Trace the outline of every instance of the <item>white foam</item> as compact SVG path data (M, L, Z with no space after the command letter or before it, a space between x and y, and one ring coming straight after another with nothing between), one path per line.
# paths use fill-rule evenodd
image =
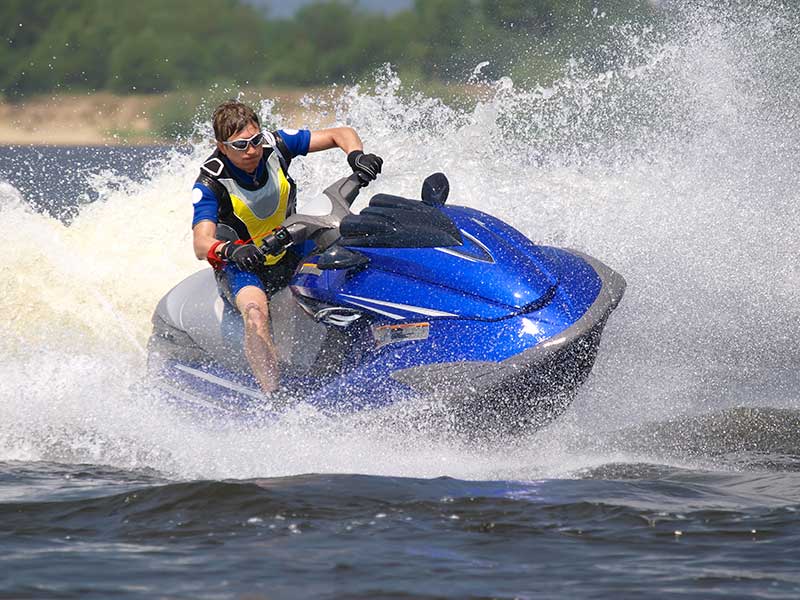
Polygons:
M191 251L191 187L199 163L210 148L198 144L191 157L169 154L139 184L105 171L91 181L101 200L83 207L70 226L28 209L10 186L0 187L0 220L3 236L0 342L0 459L89 461L131 468L148 466L183 477L249 477L331 472L486 479L567 476L574 470L622 457L581 452L580 440L635 422L747 403L797 407L800 400L798 325L800 321L799 205L800 91L788 70L799 64L795 22L783 14L728 15L702 8L685 15L668 37L622 27L616 39L626 60L598 76L576 60L569 76L546 87L520 88L506 78L489 84L489 93L473 110L460 111L423 96L404 93L401 81L390 72L379 75L376 90L351 88L333 108L338 122L352 124L385 162L382 178L368 190L417 197L423 177L437 170L449 174L452 201L497 215L541 243L575 247L596 256L623 274L630 284L623 303L608 324L595 371L569 414L552 428L511 448L474 447L413 424L421 409L389 418L365 415L334 421L300 408L275 425L210 429L178 418L138 389L151 312L160 297L184 276L200 268ZM294 161L292 171L303 193L313 198L348 169L341 153L329 152ZM268 101L261 107L265 123L281 122ZM329 111L329 98L311 98L305 103Z

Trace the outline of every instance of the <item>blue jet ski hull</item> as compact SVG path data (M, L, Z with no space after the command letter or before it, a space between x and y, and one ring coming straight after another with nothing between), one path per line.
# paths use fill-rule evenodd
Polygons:
M279 353L282 393L268 399L261 393L241 352L243 329L241 316L219 294L210 268L189 277L164 297L153 315L154 330L149 343L151 371L161 390L177 407L195 413L253 418L256 413L266 418L284 409L287 403L304 402L320 410L335 413L380 409L404 400L434 401L453 410L457 421L468 426L510 423L545 424L562 413L592 370L606 320L624 295L625 279L601 262L577 251L537 245L504 222L476 210L457 206L422 206L422 202L378 195L361 215L343 219L334 244L297 246L299 264L289 287L271 298L272 333ZM375 219L387 217L394 229ZM442 231L461 242L448 242Z

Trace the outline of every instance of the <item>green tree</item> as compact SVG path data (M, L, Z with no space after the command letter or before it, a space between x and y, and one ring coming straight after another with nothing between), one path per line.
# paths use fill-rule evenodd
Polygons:
M219 80L241 84L282 83L292 85L313 85L362 79L386 62L417 80L465 82L478 63L491 63L482 73L491 77L512 73L516 79L549 71L570 56L588 56L587 62L599 71L616 60L610 24L620 20L646 17L654 12L648 0L416 0L412 9L388 16L363 12L352 0L321 1L301 9L291 20L270 20L242 0L140 0L134 4L102 0L5 0L0 3L0 28L5 38L0 47L0 93L10 97L58 89L110 89L122 93L197 89Z
M29 88L38 91L50 89L54 86L54 81L51 52L48 56L46 40L53 24L64 20L71 11L79 10L82 4L81 0L42 0L36 3L24 0L6 0L0 4L0 27L3 43L0 47L0 92L13 93Z
M250 7L235 0L176 0L166 3L155 0L141 0L136 3L113 3L107 0L77 0L24 2L16 0L0 3L0 15L6 35L6 44L0 52L0 91L12 95L43 91L61 87L150 92L209 82L222 76L243 81L258 73L265 55L266 24L262 16Z
M270 49L266 78L280 83L305 85L357 79L384 63L390 61L397 46L396 40L387 38L389 20L381 15L364 13L351 3L337 2L318 2L303 7L292 21L272 26L269 45Z

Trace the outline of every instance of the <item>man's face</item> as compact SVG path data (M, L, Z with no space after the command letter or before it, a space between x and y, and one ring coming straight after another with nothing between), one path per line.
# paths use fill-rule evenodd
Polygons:
M263 147L260 145L254 148L252 144L248 144L247 149L243 151L239 151L228 145L217 142L217 147L231 162L235 166L249 173L254 172L263 154ZM232 141L240 139L248 139L260 132L259 128L255 123L251 122L244 128L230 136L226 141Z

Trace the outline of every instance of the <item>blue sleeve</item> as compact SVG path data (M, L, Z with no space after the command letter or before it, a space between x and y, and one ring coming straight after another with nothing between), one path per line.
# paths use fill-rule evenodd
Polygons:
M287 147L291 155L289 159L302 155L308 154L311 134L310 130L306 129L297 130L289 129L286 130L282 129L279 132Z
M196 182L192 190L192 197L194 212L192 223L193 228L198 222L206 220L218 224L219 204L217 198L207 186Z

